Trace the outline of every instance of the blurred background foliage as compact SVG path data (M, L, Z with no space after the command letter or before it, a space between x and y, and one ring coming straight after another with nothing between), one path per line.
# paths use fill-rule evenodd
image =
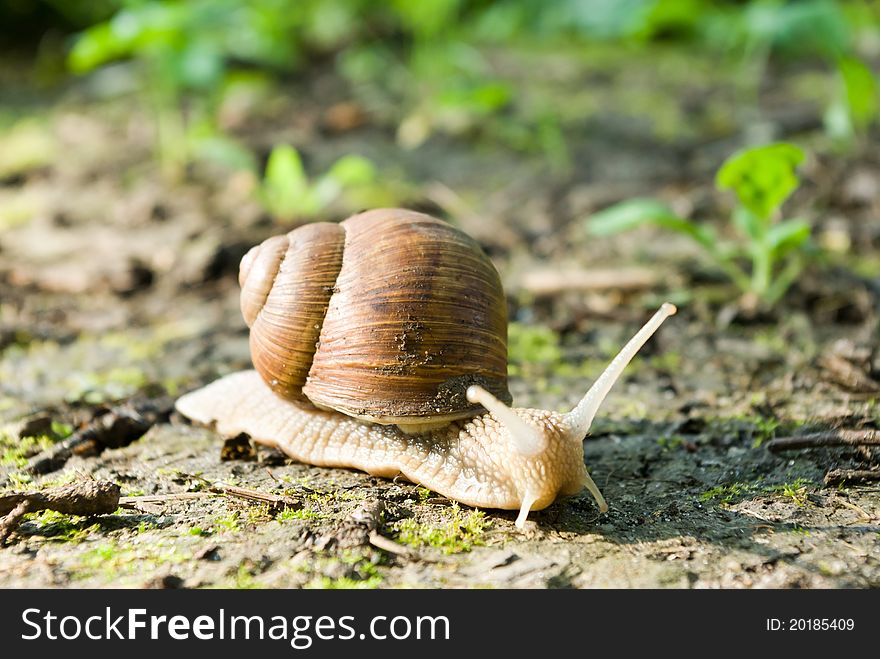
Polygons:
M216 113L224 97L247 85L265 84L328 59L372 111L394 123L400 145L417 148L433 134L483 130L519 149L541 149L562 168L569 162L561 132L567 115L548 99L518 95L516 74L493 60L494 51L514 46L520 49L577 48L610 43L632 50L675 41L724 58L741 69L744 98L759 85L769 57L821 60L839 73L839 92L827 106L827 129L842 141L849 141L877 118L876 80L861 57L877 52L880 4L874 0L839 1L821 0L732 2L717 0L453 0L369 2L365 0L7 0L0 4L0 22L15 29L3 31L3 39L21 46L38 43L44 71L61 71L59 62L66 62L67 70L81 74L118 62L130 63L140 91L154 106L165 138L158 152L167 159L185 161L194 154L193 137L216 136Z
M751 0L435 0L374 2L360 0L4 0L0 2L0 48L34 58L34 80L46 86L102 71L101 93L135 94L154 119L156 159L170 179L179 178L191 162L207 159L260 178L260 197L274 214L316 216L330 199L346 198L352 186L360 203L393 202L400 189L384 181L365 159L357 162L353 176L312 173L322 191L309 188L296 150L281 155L300 175L285 193L269 175L265 154L257 154L234 134L236 108L260 106L280 85L314 70L328 70L347 83L356 106L340 121L357 124L363 111L373 123L392 131L398 147L415 150L435 136L464 136L541 156L552 171L565 175L574 166L566 130L600 108L601 99L576 91L589 86L589 80L558 80L558 66L542 81L540 71L554 55L590 62L598 69L620 58L644 58L645 66L635 68L650 72L652 52L677 48L682 54L662 64L679 66L683 75L711 77L716 67L735 81L735 95L716 101L714 120L723 126L756 124L746 142L761 142L758 99L770 62L821 69L828 77L814 93L824 105L824 130L830 150L853 150L878 118L878 86L869 64L880 56L880 0ZM636 115L649 116L660 137L679 138L689 127L675 103L624 79L621 84L624 104ZM301 189L310 191L302 209L284 201ZM568 86L567 98L553 91Z

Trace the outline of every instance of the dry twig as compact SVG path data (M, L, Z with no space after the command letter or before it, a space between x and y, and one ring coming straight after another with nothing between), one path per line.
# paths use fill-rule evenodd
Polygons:
M53 510L66 514L83 516L112 513L117 509L120 498L120 487L114 483L103 481L83 480L63 486L40 491L16 493L0 497L0 537L0 545L4 542L12 531L16 528L26 514L43 510Z
M874 430L838 430L834 431L815 433L799 436L776 438L767 442L765 447L772 452L810 448L836 446L880 446L880 431Z
M120 507L142 510L146 512L155 512L153 506L188 500L197 499L217 495L231 496L249 501L268 505L275 513L288 508L299 511L303 506L302 502L294 497L266 493L256 490L206 481L207 490L199 492L183 492L158 495L148 495L129 497L122 497L119 502Z
M861 470L839 469L828 470L823 480L826 486L835 486L844 483L852 484L857 483L875 481L880 481L880 470Z

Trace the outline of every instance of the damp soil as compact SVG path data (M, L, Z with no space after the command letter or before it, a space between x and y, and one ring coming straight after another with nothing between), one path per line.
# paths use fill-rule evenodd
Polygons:
M599 241L587 236L580 221L592 211L629 196L662 196L681 212L722 218L730 203L713 190L713 170L756 124L771 138L794 139L821 153L820 104L767 91L752 112L733 112L721 123L693 98L724 99L723 83L701 71L644 82L671 116L659 127L631 107L618 86L629 80L625 64L593 81L605 107L566 127L571 163L552 169L543 154L516 152L479 135L437 136L415 151L396 146L393 132L379 120L328 132L322 119L335 104L352 101L345 85L324 73L290 83L297 90L229 129L263 156L276 141L294 141L317 172L343 153L363 153L388 171L405 171L409 187L398 203L450 219L480 242L502 274L512 322L549 331L560 342L554 357L512 354L511 389L517 406L568 409L616 350L664 298L681 307L628 370L605 404L585 445L585 461L611 508L602 515L586 492L531 514L524 530L515 529L513 512L471 510L408 482L299 464L264 448L236 445L169 412L162 402L249 364L247 333L238 308L236 263L252 244L292 226L270 218L254 200L252 179L197 163L175 181L162 177L153 162L149 113L129 97L105 99L77 85L15 111L34 115L51 137L42 161L0 179L0 387L0 486L6 491L48 488L84 477L112 481L133 504L101 517L30 514L0 549L0 586L49 587L675 587L880 587L880 482L856 479L825 485L829 470L877 471L880 451L867 447L819 447L773 453L766 447L773 438L839 429L874 429L880 420L877 314L880 291L880 165L877 135L866 136L864 147L840 157L811 156L789 213L809 218L819 239L832 246L847 242L841 256L806 272L776 309L758 313L737 302L737 293L684 241L649 229ZM72 453L58 469L36 475L25 467L74 432L139 401L164 409L127 440ZM298 502L285 508L222 493L222 486L234 486ZM573 270L610 281L604 286L574 286L578 278L552 275ZM331 206L327 219L340 219L348 210ZM575 89L578 78L560 84L560 95ZM788 73L777 82L800 89Z

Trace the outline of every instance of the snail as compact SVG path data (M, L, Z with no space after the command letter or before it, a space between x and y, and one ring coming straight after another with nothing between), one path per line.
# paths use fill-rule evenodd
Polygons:
M276 448L298 461L319 466L355 468L383 478L403 477L454 500L474 507L519 510L516 526L522 529L530 511L545 508L559 497L576 494L586 486L604 513L608 506L584 465L583 442L598 408L631 359L676 307L666 302L619 353L570 413L513 408L507 385L507 311L499 274L475 241L451 225L427 215L400 209L378 209L354 215L340 223L312 223L268 239L243 257L240 272L242 314L250 329L249 342L254 369L233 373L177 399L176 408L183 415L230 437L244 432L256 442Z

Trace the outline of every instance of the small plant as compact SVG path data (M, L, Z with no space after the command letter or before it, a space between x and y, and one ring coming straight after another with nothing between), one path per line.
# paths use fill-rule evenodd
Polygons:
M755 419L752 446L754 448L758 448L775 436L776 431L780 426L780 422L776 419L768 417L759 416Z
M811 479L802 478L798 478L793 481L771 486L765 488L766 492L780 493L784 496L790 498L795 505L802 507L807 506L807 488L813 485Z
M308 179L299 154L291 145L276 145L270 154L258 194L259 198L270 214L282 221L290 221L297 218L313 218L342 195L355 189L367 187L375 183L378 174L374 166L368 159L355 155L344 156L335 162L326 173L313 182Z
M702 493L699 497L700 501L705 501L718 500L722 503L727 504L733 503L737 498L745 496L753 490L748 483L738 482L733 484L716 486Z
M732 223L740 236L732 243L723 243L712 227L677 215L661 202L650 199L635 199L623 202L595 214L588 220L588 228L595 235L604 236L646 225L655 225L686 235L700 245L716 265L726 273L753 305L757 300L770 307L781 298L803 270L812 251L810 243L811 226L802 219L781 219L780 207L799 185L796 168L803 161L804 153L800 148L788 143L776 143L742 150L729 157L717 172L716 183L719 190L733 190L739 202L732 215Z

